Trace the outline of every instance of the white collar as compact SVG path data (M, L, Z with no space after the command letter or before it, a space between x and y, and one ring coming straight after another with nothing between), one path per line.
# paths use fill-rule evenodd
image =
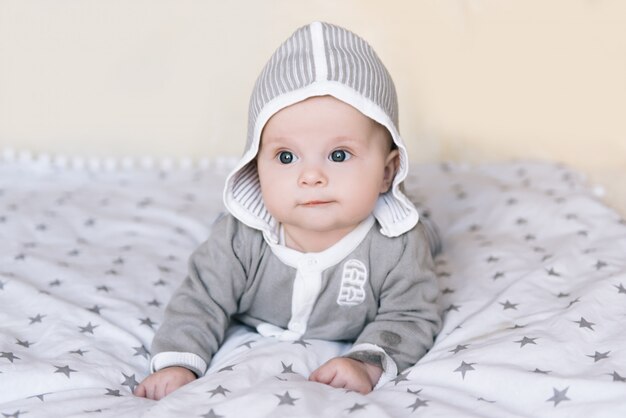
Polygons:
M289 248L282 244L284 240L283 232L281 227L281 236L280 243L274 242L264 235L265 240L270 247L273 253L285 264L298 269L303 269L321 271L338 263L354 250L365 238L371 229L375 222L374 216L370 215L353 230L337 242L325 250L318 252L305 253Z

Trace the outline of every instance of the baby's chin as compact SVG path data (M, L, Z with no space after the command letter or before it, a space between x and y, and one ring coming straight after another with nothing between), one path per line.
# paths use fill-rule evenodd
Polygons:
M325 219L322 217L313 215L307 219L297 223L289 225L282 225L285 229L286 234L291 233L310 240L329 242L336 242L351 232L359 226L361 222L346 222L336 219Z

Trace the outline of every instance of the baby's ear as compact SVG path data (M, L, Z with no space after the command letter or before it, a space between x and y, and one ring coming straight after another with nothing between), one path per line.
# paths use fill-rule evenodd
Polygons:
M386 158L383 176L383 180L381 189L381 193L384 193L388 191L392 184L395 176L399 167L400 162L399 153L398 149L392 149Z

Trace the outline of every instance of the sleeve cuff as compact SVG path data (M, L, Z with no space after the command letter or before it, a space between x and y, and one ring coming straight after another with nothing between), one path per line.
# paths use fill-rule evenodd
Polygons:
M351 354L359 352L367 352L379 354L381 359L383 373L374 388L377 389L390 381L397 376L398 369L396 364L392 358L380 347L376 345L367 343L354 345L344 356L350 356Z
M190 370L199 377L203 376L205 374L207 367L207 363L200 357L194 353L176 352L161 352L152 357L150 365L150 369L152 373L167 367L177 366L184 367Z

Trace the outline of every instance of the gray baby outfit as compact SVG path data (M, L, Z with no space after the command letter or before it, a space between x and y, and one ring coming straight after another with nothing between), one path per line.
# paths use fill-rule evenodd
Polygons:
M330 24L316 22L297 30L273 55L257 80L250 102L248 136L245 154L227 178L223 202L230 213L216 222L207 241L191 256L189 274L168 305L164 320L153 341L152 371L175 365L187 367L199 376L204 374L212 357L221 344L230 321L235 319L253 327L262 335L290 341L306 338L355 341L348 356L380 364L385 371L379 385L394 377L401 370L415 363L430 347L441 322L437 306L438 290L431 254L439 248L438 237L431 224L421 221L416 209L399 187L409 172L407 152L397 128L397 98L391 77L371 47L363 40L349 31ZM284 108L307 98L329 94L350 105L388 129L400 156L400 165L389 191L381 195L371 216L336 244L319 253L302 253L284 246L280 226L263 205L255 160L263 127L272 115Z

